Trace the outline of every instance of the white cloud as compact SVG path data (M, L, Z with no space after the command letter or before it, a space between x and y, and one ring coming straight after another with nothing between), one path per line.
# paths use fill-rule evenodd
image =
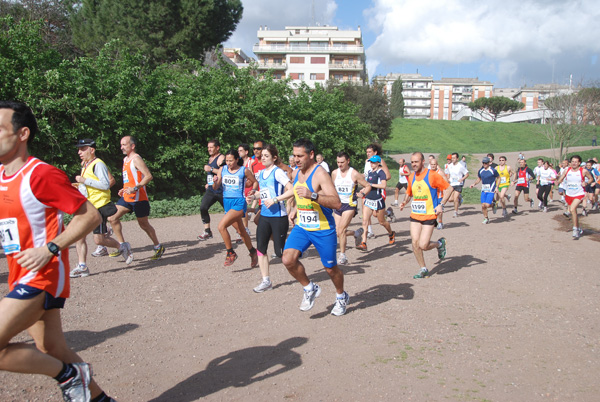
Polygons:
M367 50L367 57L373 65L396 66L407 63L424 65L438 63L455 64L474 63L481 64L480 68L495 70L500 78L511 81L525 77L534 78L536 65L555 72L568 68L580 67L582 76L600 76L597 63L590 63L594 54L600 53L600 8L596 0L566 0L562 1L542 0L484 0L375 0L372 7L365 11L368 28L376 33L376 40ZM573 59L585 59L589 61L578 66L573 66Z

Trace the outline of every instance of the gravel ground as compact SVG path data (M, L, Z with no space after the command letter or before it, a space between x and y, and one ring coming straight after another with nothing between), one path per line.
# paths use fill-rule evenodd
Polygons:
M308 401L376 400L457 401L597 401L599 393L600 272L596 260L600 234L600 214L595 212L581 219L586 233L579 241L571 240L570 222L561 215L561 204L554 202L546 214L522 205L520 215L493 215L490 224L483 226L479 205L462 206L459 218L445 217L446 228L433 234L448 239L448 256L440 262L433 251L425 254L432 278L421 280L412 279L418 268L411 250L408 228L408 210L396 212L396 244L388 245L385 229L377 225L367 253L361 253L351 244L347 254L351 264L343 267L350 304L345 317L330 316L336 293L313 248L302 258L310 277L324 288L311 311L299 311L302 290L277 259L272 260L273 290L259 295L251 290L260 280L259 269L250 269L250 259L243 246L236 247L240 257L232 267L223 267L225 252L219 236L199 244L195 239L201 225L200 216L150 220L168 250L160 261L151 261L151 243L135 222L124 222L125 233L134 248L135 260L129 267L119 258L88 258L92 276L72 280L72 295L63 312L63 326L69 344L87 361L93 363L96 381L118 401L238 401L271 400ZM0 401L61 401L55 381L49 378L0 372ZM0 259L0 293L8 292L6 259ZM76 264L75 250L71 248L71 263ZM18 340L32 342L25 332ZM213 230L221 216L213 215ZM350 229L361 225L357 216Z

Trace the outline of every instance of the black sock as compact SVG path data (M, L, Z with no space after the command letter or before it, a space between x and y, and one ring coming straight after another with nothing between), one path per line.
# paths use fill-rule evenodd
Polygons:
M249 250L250 254L256 254L256 249L253 247Z
M74 367L70 364L63 363L63 367L59 373L56 377L54 377L59 383L63 383L76 375L76 371Z
M227 249L227 252L230 253L234 253L234 249L232 247L231 249Z
M95 398L92 399L91 402L109 402L110 400L110 398L103 392Z

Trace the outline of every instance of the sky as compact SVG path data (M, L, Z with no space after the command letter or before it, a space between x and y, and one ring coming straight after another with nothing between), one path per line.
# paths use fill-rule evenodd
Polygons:
M260 26L267 26L272 30L282 29L286 26L307 26L316 24L336 26L341 30L355 30L361 27L366 54L369 78L390 73L419 73L437 80L444 78L476 78L492 82L496 88L515 88L541 83L583 85L600 84L600 2L594 0L314 0L314 14L311 0L241 0L244 7L243 17L224 47L239 47L248 55L256 58L251 47L257 43L257 32Z

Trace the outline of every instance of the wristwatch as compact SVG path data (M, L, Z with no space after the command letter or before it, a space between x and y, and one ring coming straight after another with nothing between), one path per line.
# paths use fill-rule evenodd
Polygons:
M55 243L51 242L50 241L47 245L48 250L54 255L58 257L60 252L60 248Z
M139 191L139 187L138 186L134 186L133 188L135 192Z
M313 201L317 201L319 195L317 194L319 193L313 192L312 192L311 196L311 200Z

